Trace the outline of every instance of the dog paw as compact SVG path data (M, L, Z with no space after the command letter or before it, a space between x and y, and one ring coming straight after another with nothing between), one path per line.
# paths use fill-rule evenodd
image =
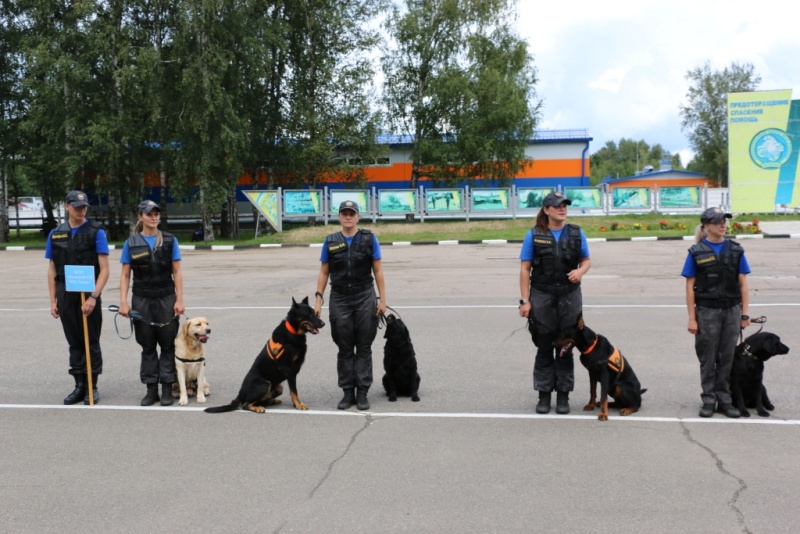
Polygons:
M600 413L598 416L598 420L601 421L607 421L608 419L608 414L606 413Z
M204 403L206 402L206 398L203 394L199 394L197 397L197 402L200 403Z
M751 415L749 411L742 409L740 410L739 410L741 418L742 417L749 418Z
M759 410L758 413L759 416L764 417L770 417L771 415L768 411L764 410Z
M304 403L300 402L294 406L298 410L308 410L308 406Z
M420 397L416 395L415 395L411 397L412 402L418 402L420 401Z
M621 409L620 410L620 415L623 416L627 416L637 411L632 408L623 408Z
M184 406L188 404L188 398L185 396L181 396L178 403L180 406Z
M397 401L397 397L395 396L389 396L388 399L389 402L395 402Z
M771 404L765 404L764 407L766 410L773 411L775 408L775 406Z
M593 411L596 406L596 404L594 403L590 403L586 405L583 408L584 411Z

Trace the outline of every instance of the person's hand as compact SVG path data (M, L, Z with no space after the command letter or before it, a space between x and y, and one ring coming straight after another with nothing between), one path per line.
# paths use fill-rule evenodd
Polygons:
M57 303L55 301L51 302L51 316L56 319L60 316Z
M529 317L529 316L531 309L531 305L530 301L520 305L519 308L519 313L521 317L525 317L525 318Z
M84 304L82 308L82 312L84 316L89 316L94 310L96 305L96 301L93 297L85 298Z
M582 274L579 269L575 269L575 270L570 271L567 276L569 281L576 284L580 282L582 278Z
M382 300L380 300L378 306L378 308L376 312L376 317L378 317L385 314L387 307L386 303Z
M118 312L121 316L125 317L129 317L130 307L127 302L128 301L124 301L120 303Z
M689 333L694 334L692 335L697 334L698 330L698 324L696 320L697 319L689 319L688 328Z
M182 300L176 300L174 307L174 312L175 316L179 316L183 315L185 311L185 307Z

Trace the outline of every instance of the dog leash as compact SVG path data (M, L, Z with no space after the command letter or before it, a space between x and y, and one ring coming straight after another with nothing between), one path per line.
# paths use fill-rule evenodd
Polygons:
M119 310L119 306L115 305L109 305L108 310L113 313L115 313L114 321L116 333L121 339L126 340L133 336L134 331L133 326L133 321L138 321L151 326L155 326L161 328L168 326L176 319L180 317L179 315L175 315L171 320L165 323L157 323L146 320L138 311L131 309L128 314L130 334L127 337L121 336L118 325L118 318L120 315Z
M761 325L759 329L755 334L751 334L748 338L759 333L763 330L763 325L767 320L766 316L761 316L759 317L755 317L750 319L751 323L759 324ZM744 340L743 336L744 328L740 328L740 342L741 344Z

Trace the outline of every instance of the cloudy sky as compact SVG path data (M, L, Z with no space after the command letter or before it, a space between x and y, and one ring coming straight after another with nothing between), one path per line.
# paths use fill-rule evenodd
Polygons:
M684 166L693 155L680 126L679 106L684 102L688 87L685 77L687 72L709 61L713 70L721 70L733 62L752 63L762 79L759 89L793 89L793 99L800 99L800 33L795 1L773 0L758 2L735 0L609 0L602 2L587 0L519 0L518 32L529 44L539 75L538 94L543 101L542 128L553 129L586 128L593 138L589 151L596 152L608 141L618 142L622 138L644 140L651 145L659 143L671 153L680 152Z

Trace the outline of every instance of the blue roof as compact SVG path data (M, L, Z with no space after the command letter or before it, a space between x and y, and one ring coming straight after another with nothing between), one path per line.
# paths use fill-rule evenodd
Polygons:
M552 130L543 129L535 131L533 136L530 140L531 144L542 143L548 143L572 141L591 141L592 139L587 129L554 129ZM406 134L382 134L377 136L376 140L378 144L397 145L408 145L412 144L413 136Z
M664 178L670 174L688 178L703 178L707 179L707 177L701 173L681 170L666 170L662 171L654 171L626 177L618 178L614 178L609 176L602 179L599 183L617 183L627 181L633 181L641 179Z

